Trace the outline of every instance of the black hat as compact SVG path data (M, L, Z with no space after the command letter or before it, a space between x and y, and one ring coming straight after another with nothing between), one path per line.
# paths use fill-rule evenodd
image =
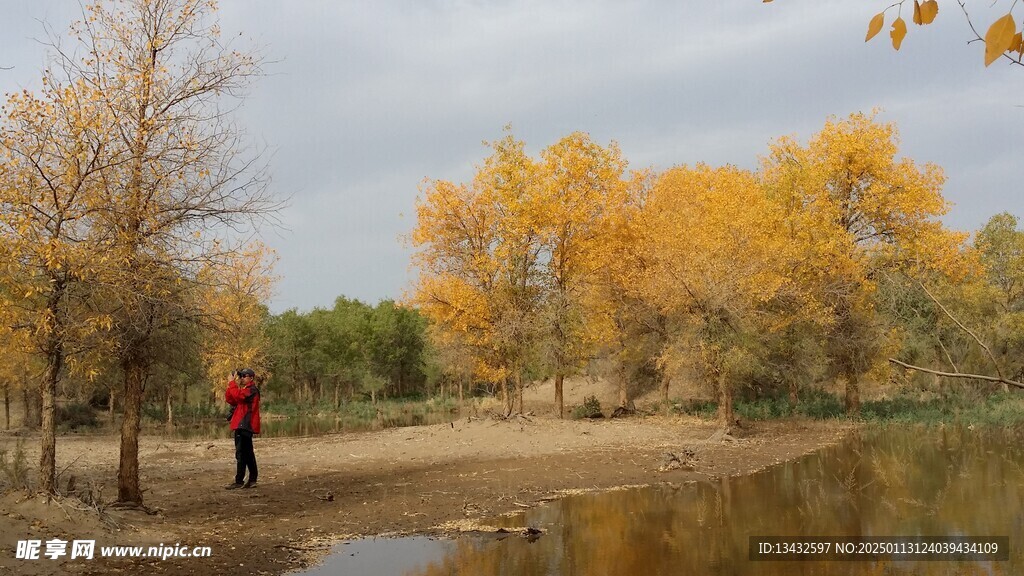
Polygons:
M255 377L255 373L252 369L248 368L244 368L246 369L243 369L238 372L239 376L245 377L246 376L251 377Z

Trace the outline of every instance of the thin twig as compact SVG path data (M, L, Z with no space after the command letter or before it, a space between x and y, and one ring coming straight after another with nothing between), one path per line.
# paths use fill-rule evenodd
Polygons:
M971 31L975 34L975 39L969 40L968 44L979 41L986 43L985 39L980 34L975 27L967 10L964 0L957 0L964 14ZM1019 65L1024 65L1020 57L1016 59L1004 52L1002 56L1008 59L1011 63ZM1015 0L1013 5L1011 5L1010 12L1016 4L1016 0Z
M71 466L75 464L84 454L81 454L61 470L55 477L55 483L59 480L60 476Z
M61 502L59 498L53 498L51 501L58 506L65 515L67 517L68 521L74 523L74 521L71 516L64 507Z
M938 341L940 347L945 355L947 360L951 365L954 371L955 372L959 373L959 370L941 339L940 337L936 336L936 340Z

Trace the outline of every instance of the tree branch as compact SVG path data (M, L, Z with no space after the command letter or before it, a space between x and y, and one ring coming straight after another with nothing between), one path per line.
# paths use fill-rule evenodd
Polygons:
M933 370L908 364L892 358L888 358L889 362L908 369L935 375L946 377L970 379L975 379L1011 385L1024 390L1024 383L999 377L961 373L952 373Z
M975 27L967 10L966 5L964 0L957 0L964 14L970 28L975 37L974 39L968 41L968 44L979 41L985 44L985 40ZM1012 63L1018 65L1024 65L1024 63L1019 56L1016 60L1006 52L1001 55ZM1011 5L1011 10L1012 12L1013 5ZM1016 4L1016 0L1015 0L1014 5Z
M957 319L946 309L924 285L921 281L916 281L918 285L928 296L942 311L950 319L959 327L973 338L978 345L982 347L993 364L998 375L1000 381L1005 382L1003 375L998 363L988 346L982 342L980 338Z

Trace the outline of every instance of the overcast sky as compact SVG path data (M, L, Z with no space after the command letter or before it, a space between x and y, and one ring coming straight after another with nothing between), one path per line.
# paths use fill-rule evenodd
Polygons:
M975 231L992 215L1005 210L1024 218L1024 189L1019 186L1024 122L1024 67L996 63L984 68L981 43L967 44L972 34L956 2L946 0L934 25L911 28L898 54L890 47L887 25L874 41L863 43L869 19L891 1L781 0L766 5L752 1L439 1L222 0L220 16L224 36L243 34L273 61L240 111L240 122L255 140L270 147L274 191L290 202L280 215L286 230L262 230L263 239L279 253L278 284L271 311L330 307L339 294L371 303L400 296L410 286L409 251L400 238L414 226L414 203L424 178L466 181L488 152L481 142L499 139L507 123L533 154L572 131L585 131L603 145L615 139L634 169L703 162L753 168L771 140L785 134L807 140L830 116L881 108L880 119L898 123L904 155L943 166L948 178L944 194L954 205L944 222L955 229ZM15 68L0 72L0 92L36 88L45 59L42 20L61 33L81 14L78 0L0 1L0 65ZM1009 3L969 2L974 20L984 29Z

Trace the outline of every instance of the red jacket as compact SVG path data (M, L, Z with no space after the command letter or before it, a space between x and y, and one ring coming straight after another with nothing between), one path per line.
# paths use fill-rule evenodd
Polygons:
M239 386L233 379L229 384L225 394L226 401L234 407L230 424L230 430L242 429L250 431L256 434L260 434L260 415L259 406L260 398L259 389L251 383L246 386Z

